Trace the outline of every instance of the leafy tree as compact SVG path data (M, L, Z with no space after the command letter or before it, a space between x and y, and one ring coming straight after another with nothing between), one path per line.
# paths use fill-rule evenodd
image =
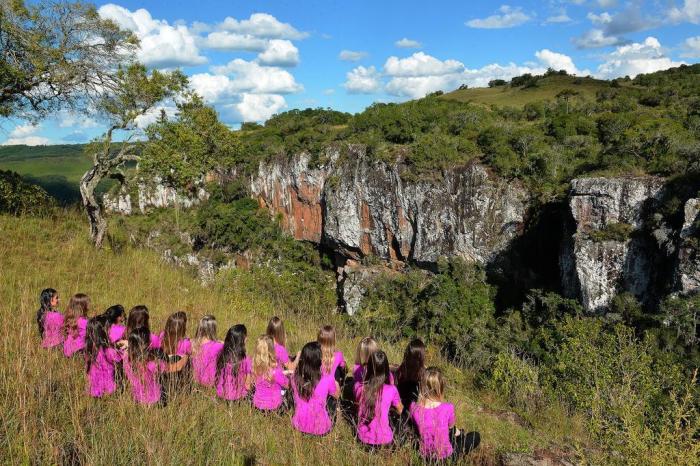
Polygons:
M38 186L24 181L20 175L15 172L0 170L0 213L8 213L12 215L39 214L43 214L55 206L55 201L45 190Z
M139 160L138 146L133 140L137 132L137 119L152 111L157 104L183 91L187 84L187 78L179 71L165 73L154 70L149 73L143 65L134 64L116 71L114 78L116 84L113 90L104 92L97 103L98 109L110 124L105 134L86 147L86 152L92 156L93 166L83 176L80 182L81 197L89 219L91 230L91 237L96 247L101 247L107 226L102 207L95 195L95 189L102 180L108 177L124 180L125 176L120 170L126 162ZM113 143L115 132L127 133L121 142Z
M168 185L180 189L192 188L195 183L199 181L203 174L219 167L233 167L239 152L239 143L233 132L220 122L214 109L205 105L200 97L195 94L190 94L186 101L177 105L178 114L176 119L168 119L163 112L159 121L146 127L147 142L144 146L142 156L139 163L139 171L149 179L159 179Z
M119 83L114 74L114 69L130 57L139 42L131 32L120 29L114 22L100 18L94 5L60 0L47 0L26 6L23 0L0 0L0 112L0 116L18 116L30 118L39 118L62 107L86 108L107 90L115 91Z
M569 103L570 99L580 94L579 92L573 89L569 88L565 88L556 95L557 99L560 99L565 101L566 107L566 114L570 113L569 112Z

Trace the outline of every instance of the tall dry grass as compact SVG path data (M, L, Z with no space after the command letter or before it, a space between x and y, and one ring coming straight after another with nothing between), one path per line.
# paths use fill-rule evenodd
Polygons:
M86 396L84 365L77 359L66 360L60 351L41 350L34 319L40 289L54 287L60 292L62 309L71 294L82 291L91 297L93 314L119 302L127 308L144 303L150 308L152 329L161 330L167 315L175 310L188 311L188 334L192 335L197 321L205 312L217 316L220 338L231 324L245 323L249 330L249 345L263 332L268 318L275 313L284 319L292 352L314 338L321 323L332 322L339 330L339 346L351 364L357 339L350 339L342 318L327 310L314 310L307 315L291 315L283 309L274 309L268 296L242 291L232 279L205 288L186 271L168 266L153 252L129 248L119 253L96 251L89 245L83 217L69 211L54 219L0 217L0 440L0 459L7 464L348 464L417 464L421 460L409 446L370 455L357 444L348 425L340 420L329 436L322 438L304 437L291 428L289 417L262 416L246 404L230 406L217 399L212 391L202 390L172 400L165 408L135 406L128 392L97 401ZM477 410L489 397L472 390L467 376L445 362L431 350L429 363L445 366L450 383L448 397L456 404L458 423L464 429L482 431L483 444L479 452L464 461L493 464L501 451L530 451L580 434L577 422L559 412L549 411L532 420L540 430L527 429ZM384 345L391 362L399 362L403 349L401 345Z

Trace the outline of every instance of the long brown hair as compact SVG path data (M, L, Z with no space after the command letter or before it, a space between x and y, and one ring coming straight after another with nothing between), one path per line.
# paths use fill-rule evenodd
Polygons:
M315 389L321 378L321 348L318 342L309 342L302 348L298 364L294 373L294 384L299 395L302 399L308 401L312 396Z
M277 343L282 346L286 346L286 335L283 322L279 317L275 316L270 319L267 327L266 334L272 338Z
M171 355L176 353L179 342L185 338L186 331L187 317L186 313L182 311L177 311L169 316L166 321L162 343L162 349L166 355Z
M367 364L363 381L363 388L360 401L361 424L370 424L374 418L377 404L380 403L384 385L390 383L389 361L385 353L381 350L377 350L371 356Z
M409 381L418 383L421 380L423 372L425 368L425 352L426 348L424 343L420 339L416 338L409 343L405 350L403 360L398 370L398 382L400 383Z
M67 308L66 308L64 324L64 335L73 335L77 329L77 322L79 317L86 317L90 306L90 299L86 294L78 293L71 297Z
M193 352L198 353L201 348L204 339L211 341L216 340L217 330L217 323L216 318L212 315L204 315L200 320L198 324L193 343Z
M318 332L317 340L321 347L322 353L322 368L324 372L330 372L334 361L334 357L336 340L336 333L334 327L330 325L324 325Z
M148 308L144 305L137 305L132 308L129 312L127 320L126 332L125 333L127 339L131 333L138 328L143 327L150 333L149 318L149 313Z

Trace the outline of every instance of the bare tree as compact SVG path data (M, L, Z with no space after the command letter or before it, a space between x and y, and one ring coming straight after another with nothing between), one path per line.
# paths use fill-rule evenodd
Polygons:
M93 166L83 176L80 183L81 198L90 222L92 240L98 249L102 246L107 227L107 223L101 202L94 193L101 181L109 177L124 180L122 169L126 162L137 161L139 157L138 146L133 140L138 130L137 122L138 118L156 109L157 105L183 91L187 85L187 78L179 71L165 73L154 70L149 73L143 65L133 64L126 68L119 69L114 76L114 90L104 93L97 103L97 107L110 123L109 129L103 135L85 148L93 158ZM125 137L119 142L113 142L116 132Z

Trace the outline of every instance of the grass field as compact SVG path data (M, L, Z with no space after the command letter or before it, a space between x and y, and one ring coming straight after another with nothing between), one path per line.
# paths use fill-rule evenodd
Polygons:
M541 78L535 87L525 89L508 85L489 88L477 88L458 90L445 94L441 98L463 102L469 102L489 105L521 107L528 103L545 100L555 100L558 93L565 89L572 89L579 92L582 98L595 99L597 91L610 88L609 82L594 79L584 78L579 79L572 76L563 76L556 75Z
M292 315L284 309L274 309L265 295L241 291L232 273L205 288L186 271L167 266L154 252L128 247L121 252L95 251L88 242L86 225L82 216L72 211L51 219L0 217L0 267L2 278L0 286L0 414L0 459L7 464L233 464L379 464L402 465L420 461L411 447L401 447L397 451L369 454L357 445L347 424L340 420L330 435L320 439L301 436L291 428L289 417L264 417L245 405L229 406L217 400L211 391L201 390L173 400L166 408L145 408L134 404L127 392L101 401L86 397L84 367L78 359L66 360L59 351L40 350L34 318L40 289L51 286L59 290L62 309L72 293L85 292L91 296L95 313L116 302L128 307L143 303L150 307L152 327L159 331L169 313L181 308L189 313L188 333L191 337L196 321L207 312L218 318L220 338L232 323L245 323L249 330L249 351L271 315L277 314L285 319L291 352L297 350L307 341L314 339L320 323L330 322L338 327L340 348L350 364L358 336L350 336L342 317L327 310L310 308L307 315ZM480 464L497 464L499 453L551 448L564 444L583 449L588 447L583 422L554 405L526 418L534 427L522 427L492 413L500 407L498 401L474 388L470 376L449 365L430 349L428 363L443 366L449 381L448 398L456 404L459 427L482 432L483 446L465 461ZM392 362L399 362L405 342L397 345L383 345Z

